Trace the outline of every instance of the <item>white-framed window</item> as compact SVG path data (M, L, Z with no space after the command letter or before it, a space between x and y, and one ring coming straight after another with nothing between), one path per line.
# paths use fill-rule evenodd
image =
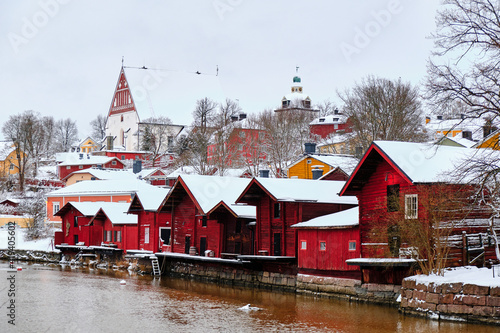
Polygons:
M112 232L111 230L107 230L106 232L105 230L105 236L106 234L105 241L110 242L112 241Z
M16 165L11 164L9 167L10 170L14 170L15 166Z
M301 245L300 249L302 250L306 250L307 248L307 241L303 240L301 241Z
M355 251L356 249L356 241L352 240L348 242L349 246L349 251Z
M144 230L144 242L145 244L149 244L150 238L150 228L148 227L147 226Z
M83 169L83 165L80 165L79 168L80 170Z
M53 202L53 215L57 213L60 209L60 203L58 202Z
M71 166L66 166L66 169L69 170L71 169Z
M405 218L408 219L417 219L418 217L418 194L406 194L405 197Z
M322 251L326 251L326 241L320 241L320 245L319 250Z
M121 242L121 231L119 230L117 231L115 231L114 234L115 242Z
M112 163L112 165L117 165L117 164L116 160L113 160Z

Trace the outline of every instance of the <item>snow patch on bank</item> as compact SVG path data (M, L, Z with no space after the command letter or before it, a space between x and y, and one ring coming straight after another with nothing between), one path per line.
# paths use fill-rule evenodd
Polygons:
M21 228L15 228L16 238L16 243L14 248L20 250L46 251L49 252L59 252L59 250L54 248L54 237L49 237L45 238L31 241L25 241L25 234L26 230ZM8 231L7 227L2 227L0 230L0 249L8 249Z
M493 269L483 268L479 268L472 266L459 267L455 268L450 268L445 270L443 276L434 274L426 275L417 275L406 278L406 280L413 280L418 284L430 285L430 283L439 284L452 283L475 284L473 285L496 287L500 286L500 265L496 265Z

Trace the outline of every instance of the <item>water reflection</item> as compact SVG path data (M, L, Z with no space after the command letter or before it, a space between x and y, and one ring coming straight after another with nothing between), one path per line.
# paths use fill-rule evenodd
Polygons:
M171 332L362 332L497 332L497 327L430 321L424 319L401 316L394 308L289 294L236 287L231 287L171 278L154 279L149 276L139 276L125 271L97 270L56 266L24 265L25 269L16 275L16 332L129 332L161 330ZM248 303L262 311L243 311L238 309ZM10 332L6 319L0 322L0 332ZM2 262L0 266L0 274L6 275L7 264ZM0 305L7 300L5 288L0 295ZM127 285L119 284L122 279L126 279ZM2 308L5 314L5 304Z

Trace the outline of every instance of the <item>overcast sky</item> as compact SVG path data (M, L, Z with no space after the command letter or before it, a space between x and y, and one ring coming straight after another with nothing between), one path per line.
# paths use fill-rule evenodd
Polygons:
M149 1L42 0L38 1L1 1L0 6L0 92L1 125L8 117L26 110L34 110L43 115L52 115L56 120L69 117L77 122L81 138L90 134L89 122L99 114L107 115L124 56L124 66L162 69L161 75L153 75L154 84L148 83L147 88L157 90L147 109L139 110L141 119L161 115L169 117L174 123L188 125L193 121L191 115L197 99L207 96L221 101L225 98L237 99L244 112L253 113L278 106L282 97L289 93L292 80L298 65L305 93L310 96L314 104L329 99L338 103L336 91L348 89L368 74L420 84L426 75L426 62L432 49L432 41L427 38L435 28L434 20L439 1L423 0L292 1L236 0Z

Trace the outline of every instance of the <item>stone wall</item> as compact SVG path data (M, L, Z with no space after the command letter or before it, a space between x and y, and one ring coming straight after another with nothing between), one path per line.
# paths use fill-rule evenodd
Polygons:
M296 276L277 272L257 271L244 268L228 264L213 264L198 262L194 263L180 260L168 260L168 266L166 270L169 274L177 276L188 276L192 278L196 278L202 280L232 285L236 285L270 289L274 289L291 291L295 291L296 280Z
M480 286L472 284L454 283L435 284L430 282L428 285L422 284L418 284L413 280L405 279L402 284L400 309L403 313L430 317L436 319L465 320L469 322L494 323L496 324L500 323L500 287L494 287Z
M7 260L13 259L14 260L30 261L43 262L59 262L61 258L61 254L58 252L52 252L33 250L24 250L14 249L13 251L5 250L0 250L0 259Z
M361 284L360 280L341 278L327 277L299 274L298 273L296 289L298 293L312 294L321 296L345 299L351 301L360 301L383 304L397 305L397 299L400 293L401 286L397 285L371 284Z

